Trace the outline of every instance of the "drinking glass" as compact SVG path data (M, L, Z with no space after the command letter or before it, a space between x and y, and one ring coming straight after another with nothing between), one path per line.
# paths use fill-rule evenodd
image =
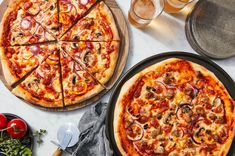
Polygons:
M138 28L142 28L148 25L151 21L162 13L164 6L164 0L132 0L131 2L130 9L128 15L128 19L131 24Z
M192 2L194 0L163 0L165 1L164 6L164 11L170 13L177 13L181 10L188 4Z

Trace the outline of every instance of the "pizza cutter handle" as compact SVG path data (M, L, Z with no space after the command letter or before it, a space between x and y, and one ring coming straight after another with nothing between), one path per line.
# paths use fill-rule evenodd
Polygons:
M63 151L59 148L57 148L55 152L54 152L52 156L61 156L62 152Z

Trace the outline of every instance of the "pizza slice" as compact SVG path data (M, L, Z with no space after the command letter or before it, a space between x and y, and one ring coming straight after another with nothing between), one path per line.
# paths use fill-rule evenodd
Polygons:
M59 11L57 0L31 0L24 4L24 8L26 9L28 14L33 16L35 20L39 23L49 32L54 36L57 37L59 34L59 14L58 9Z
M65 34L61 39L61 40L66 41L111 41L115 40L118 41L119 39L118 30L117 30L113 16L110 10L107 5L103 2L98 3L91 12L76 23L76 25Z
M59 15L59 20L61 25L60 32L61 35L65 33L73 24L77 22L77 20L83 16L95 3L98 0L71 0L67 1L63 0L59 0L59 6L60 10Z
M60 75L60 68L59 55L58 51L56 51L51 55L34 71L23 81L17 86L12 91L12 93L19 97L36 105L53 108L58 107L63 107L62 92L61 80Z
M16 46L4 48L2 46L0 50L1 51L1 55L2 61L1 59L3 70L4 75L7 82L10 86L12 85L35 69L40 64L51 54L55 51L59 50L55 44L48 45L44 45L21 46Z
M27 14L27 10L24 5L27 3L22 3L22 1L12 1L9 5L8 9L7 10L4 15L2 23L0 29L0 42L1 46L2 46L25 45L34 43L50 41L54 41L55 39L52 35L45 30L41 25L34 20L34 16L28 13Z
M111 77L113 75L118 57L119 51L119 43L118 41L106 42L90 42L88 41L84 42L80 41L82 42L73 42L75 43L69 42L65 42L61 43L61 45L62 49L66 51L72 58L78 62L97 79L101 84L105 85Z
M101 92L104 88L95 80L92 77L89 73L84 70L83 69L78 63L74 62L72 58L66 53L62 51L61 54L61 59L62 79L64 98L64 102L66 106L78 103L90 98Z

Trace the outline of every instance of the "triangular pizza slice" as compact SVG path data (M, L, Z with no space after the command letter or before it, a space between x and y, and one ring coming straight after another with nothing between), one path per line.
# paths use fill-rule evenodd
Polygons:
M39 106L52 108L59 107L63 107L62 91L61 80L60 69L59 53L60 52L56 51L46 59L43 63L15 88L12 90L13 94L30 102L31 103Z
M77 20L83 16L96 2L98 0L59 0L59 21L61 25L60 29L60 33L61 35L65 33L69 28L73 26L73 24L77 22Z
M96 95L105 89L95 80L94 80L90 74L86 71L77 63L66 53L61 50L61 59L62 78L63 90L64 98L64 102L66 106L79 103Z
M95 6L91 12L76 23L61 39L61 40L66 41L111 41L115 40L117 41L119 40L119 36L117 28L112 14L110 10L107 5L103 2L101 2Z

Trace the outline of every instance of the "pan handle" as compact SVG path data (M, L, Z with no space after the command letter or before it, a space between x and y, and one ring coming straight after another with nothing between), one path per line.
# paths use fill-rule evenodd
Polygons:
M59 148L57 148L55 152L54 152L52 156L61 156L62 152L63 151Z

